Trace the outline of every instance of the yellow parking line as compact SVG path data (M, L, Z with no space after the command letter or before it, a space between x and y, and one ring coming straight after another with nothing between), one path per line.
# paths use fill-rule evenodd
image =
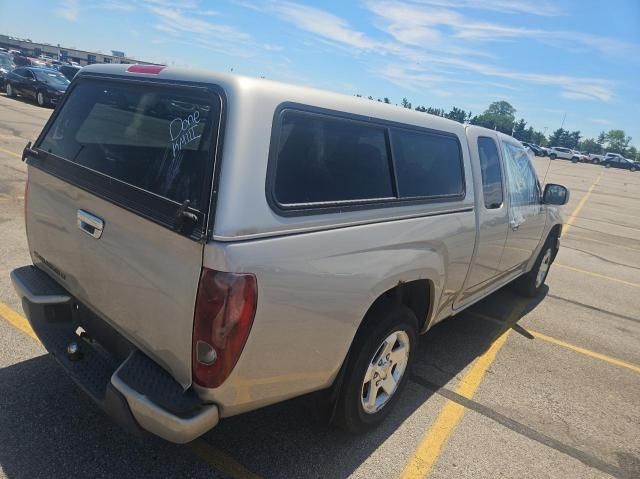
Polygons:
M23 158L22 157L21 155L9 150L0 147L0 151L15 157L19 159Z
M602 173L600 173L596 179L589 188L587 192L580 201L577 206L571 214L569 219L564 225L561 235L562 238L565 234L569 231L575 220L578 215L594 189L597 185L601 179Z
M640 366L625 362L600 353L595 352L588 349L577 346L532 330L526 330L532 335L537 338L566 348L580 353L597 359L635 371L640 373Z
M554 265L560 267L585 274L595 277L619 283L638 288L640 288L640 284L608 276L574 267L566 265L561 263L555 262Z
M614 243L602 241L591 238L574 238L572 239L576 241L586 241L606 245L615 249L619 248L626 249L633 251L640 252L640 248L636 248L629 246L617 244L612 244ZM572 238L567 238L571 241Z
M209 444L201 438L199 438L188 444L190 448L195 454L212 467L234 479L260 479L260 477L250 471L228 454ZM16 312L4 303L0 302L0 316L16 328L29 336L38 342L40 342L37 336L26 319L20 314Z
M640 372L640 366L630 363L625 362L607 355L574 345L561 340L530 329L526 329L527 332L536 338L553 344L558 345L593 358L595 358L612 364L626 368L636 372ZM471 311L468 311L469 314L484 320L499 324L505 324L503 321L483 314Z
M28 321L20 314L16 312L4 303L0 302L0 316L17 329L21 331L35 340L39 343L39 340L30 325Z
M232 457L219 449L211 445L202 439L199 438L189 444L190 447L197 456L215 469L233 478L240 479L261 479L259 476L250 471Z
M464 406L448 399L443 408L429 431L425 434L409 462L406 465L400 478L405 479L423 478L429 474L452 433L460 422L464 414ZM468 372L462 379L456 390L458 394L468 399L472 399L479 387L487 371L495 359L497 354L505 343L511 329L511 325L517 321L524 309L525 303L516 306L505 323L504 327L490 346L476 361Z

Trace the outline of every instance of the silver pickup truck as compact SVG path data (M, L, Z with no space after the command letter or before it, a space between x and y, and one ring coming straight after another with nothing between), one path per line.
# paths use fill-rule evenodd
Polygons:
M497 132L375 102L259 79L146 65L92 65L80 72L36 141L23 152L29 170L25 198L26 229L32 263L10 273L30 323L46 347L74 380L110 415L129 431L147 431L177 443L193 440L227 417L314 391L329 391L333 421L350 431L362 431L388 416L405 384L417 350L417 336L514 280L522 293L536 296L558 251L562 220L557 207L568 202L569 192L564 186L548 184L543 191L525 150L517 140Z

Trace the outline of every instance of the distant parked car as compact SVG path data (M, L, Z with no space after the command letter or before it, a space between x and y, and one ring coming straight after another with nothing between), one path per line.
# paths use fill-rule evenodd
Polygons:
M621 157L618 155L614 156L611 156L602 161L602 165L606 168L612 168L627 169L634 172L640 169L640 165L632 160Z
M548 156L548 149L539 145L531 143L532 146L539 149L540 151L540 155L538 156L546 157L544 156Z
M56 65L55 68L61 73L70 81L74 78L77 73L81 70L81 67L74 66L70 65Z
M599 164L605 160L605 156L600 154L589 154L589 156L591 163L595 164Z
M549 154L550 159L554 160L557 158L562 159L571 160L575 162L579 161L579 154L572 150L568 148L562 147L551 147Z
M31 62L28 57L24 56L25 55L13 53L12 56L13 56L13 60L17 67L18 66L30 66Z
M5 89L7 96L12 97L19 95L26 97L35 99L39 106L56 105L64 94L70 82L65 76L56 70L36 67L19 67L7 74L5 80Z
M526 147L527 147L532 150L535 156L539 156L542 157L546 156L546 155L543 149L539 146L532 143L526 142L520 142Z
M574 150L574 151L578 156L578 161L586 163L591 161L589 155L583 152L577 151Z
M5 80L6 75L15 68L15 64L13 62L12 58L9 54L0 52L0 87L4 88Z

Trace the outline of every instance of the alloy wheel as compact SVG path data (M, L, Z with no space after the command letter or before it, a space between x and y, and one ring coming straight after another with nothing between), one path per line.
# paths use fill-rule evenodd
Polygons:
M387 404L397 389L405 373L410 354L410 341L406 331L393 331L380 345L371 359L362 384L361 395L361 403L365 413L372 414L377 412Z

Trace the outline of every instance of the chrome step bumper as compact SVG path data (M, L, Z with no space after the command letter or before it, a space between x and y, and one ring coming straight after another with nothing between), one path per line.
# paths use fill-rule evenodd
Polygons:
M140 351L132 347L126 357L118 359L106 349L98 340L91 337L91 328L87 329L87 334L80 336L76 333L77 328L87 326L78 317L81 308L69 293L44 272L34 266L25 266L11 272L11 278L15 288L22 301L24 311L33 329L45 347L78 385L109 415L125 429L135 434L147 431L174 443L186 443L196 438L215 426L219 420L218 406L211 404L203 404L192 388L185 390L163 369ZM99 328L103 334L107 329L110 335L120 335L105 322ZM73 343L79 347L79 354L70 354L67 347Z

